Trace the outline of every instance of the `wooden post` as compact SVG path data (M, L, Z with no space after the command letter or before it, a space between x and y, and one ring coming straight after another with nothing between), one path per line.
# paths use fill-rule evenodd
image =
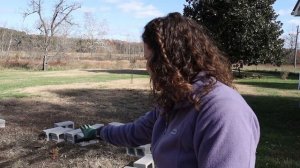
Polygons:
M300 71L299 73L299 77L298 86L298 90L300 90Z

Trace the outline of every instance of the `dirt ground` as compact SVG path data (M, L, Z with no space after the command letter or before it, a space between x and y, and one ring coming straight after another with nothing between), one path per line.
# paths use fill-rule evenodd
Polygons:
M45 86L28 88L21 90L32 95L30 97L19 99L0 100L0 110L1 118L6 120L6 127L0 129L0 168L11 167L15 168L20 167L29 167L33 168L42 167L99 167L108 168L121 167L132 164L137 158L125 155L125 148L121 147L117 147L104 142L84 147L75 144L47 142L39 136L42 132L42 130L53 127L53 123L69 120L74 121L77 128L83 124L88 124L116 122L122 122L124 123L132 121L151 109L149 97L149 79L134 79L133 84L130 84L130 79L109 82L97 83L86 83L65 85Z
M0 100L0 118L6 119L6 128L0 128L0 168L11 167L15 168L24 167L36 168L45 167L55 168L58 167L69 167L92 168L97 167L108 168L123 167L131 164L138 159L125 154L125 148L121 147L117 147L104 142L84 147L75 144L47 142L46 140L40 137L43 129L51 128L55 122L59 122L69 120L74 121L76 129L83 124L88 124L118 122L126 123L134 120L146 112L151 109L149 90L149 79L134 79L133 84L130 79L107 82L97 83L83 83L60 85L32 87L23 89L18 91L33 95L26 98ZM253 94L257 92L254 87L243 85L236 85L238 91L241 91L245 94Z

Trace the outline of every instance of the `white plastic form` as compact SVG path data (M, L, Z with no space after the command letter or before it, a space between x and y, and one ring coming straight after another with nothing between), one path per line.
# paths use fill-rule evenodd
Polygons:
M108 123L108 125L119 126L124 125L124 123L116 122L110 122L112 123Z
M98 140L89 140L91 141L86 141L78 143L80 146L86 146L98 143L100 141ZM79 139L84 137L83 133L82 132L77 134L76 135L78 139Z
M145 145L143 145L138 147L132 148L134 147L127 147L126 150L126 154L132 156L140 157L140 158L145 156L147 154L151 154L151 150L150 149L151 145L149 144Z
M52 128L48 129L42 131L45 132L47 140L47 141L52 140L59 142L65 141L64 140L64 135L65 133L73 130L72 128L54 127L56 128Z
M76 129L65 133L65 139L66 141L71 143L75 143L75 141L77 137L76 135L80 133L82 133L81 129Z
M134 167L139 168L155 168L153 159L151 154L146 154L146 155L135 162L134 162L133 166L134 164Z
M74 129L74 122L72 121L64 121L62 122L54 123L54 127L59 127L70 128Z
M0 120L0 128L5 128L5 120L1 119Z

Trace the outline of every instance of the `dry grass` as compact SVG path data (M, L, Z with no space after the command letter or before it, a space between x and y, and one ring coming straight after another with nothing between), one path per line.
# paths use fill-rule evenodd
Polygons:
M103 60L91 59L93 60L85 59L78 59L74 56L70 57L66 57L60 58L55 58L49 59L48 64L48 69L52 70L69 69L86 69L90 68L97 69L131 69L132 67L137 68L145 68L146 62L145 60L138 60L133 64L130 63L130 60L126 59L110 60ZM34 58L28 59L30 58L23 58L7 57L7 59L0 59L0 68L19 69L40 70L42 69L42 61L40 57Z
M138 158L130 157L125 155L125 149L113 146L104 142L86 147L80 147L75 145L64 143L57 144L39 139L39 135L43 129L52 127L53 123L65 120L71 120L75 122L77 127L82 124L107 123L114 121L119 122L128 122L132 121L145 112L150 109L149 98L149 79L134 79L134 83L130 85L130 80L123 80L104 83L86 83L65 85L45 86L27 88L22 91L30 94L35 95L29 98L4 100L0 101L0 113L7 123L5 128L0 130L0 167L99 167L123 167ZM53 160L51 152L53 148L58 149L58 157Z
M300 94L298 90L294 89L294 90L287 91L283 89L269 88L267 90L263 88L259 88L254 86L248 85L239 84L235 84L236 89L242 94L244 95L261 96L269 96L271 92L272 93L279 96L284 97L290 97L299 98Z

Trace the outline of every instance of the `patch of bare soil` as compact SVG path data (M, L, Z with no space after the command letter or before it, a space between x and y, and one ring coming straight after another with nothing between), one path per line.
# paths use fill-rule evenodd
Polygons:
M46 73L48 74L43 74L44 77L53 77L51 76L57 77L61 77L68 76L66 77L79 76L89 76L92 74L89 71L85 70L64 70L66 71L61 71L61 73L58 73L58 71L48 72ZM96 74L109 74L106 72L99 72Z
M252 95L256 95L258 94L256 88L248 85L239 84L235 84L235 86L237 90L240 94Z
M75 144L61 143L57 144L52 142L47 142L39 136L44 129L53 127L53 123L68 120L74 121L76 127L86 124L117 122L131 122L151 109L149 97L149 79L134 79L132 85L129 79L109 82L97 83L88 83L64 85L46 86L27 88L21 91L34 95L28 98L0 100L0 118L6 119L6 128L0 128L0 167L28 167L32 168L43 167L100 167L106 168L123 167L138 159L125 155L125 148L114 146L104 142L85 147L81 147Z

